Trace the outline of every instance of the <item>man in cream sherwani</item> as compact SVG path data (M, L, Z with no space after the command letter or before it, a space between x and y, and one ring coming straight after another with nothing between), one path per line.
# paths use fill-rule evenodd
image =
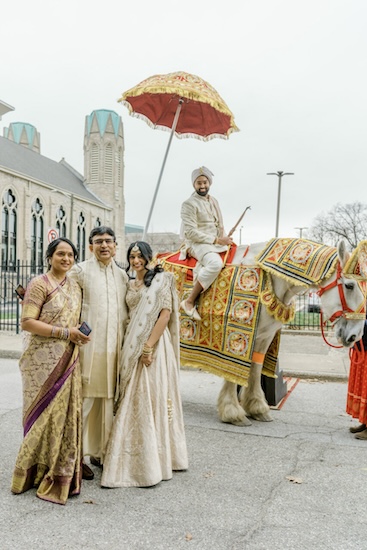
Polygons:
M80 349L83 389L83 456L90 456L91 463L98 466L103 466L104 455L113 420L114 401L117 388L118 368L125 327L127 319L127 309L125 299L128 276L125 271L117 266L113 258L116 253L116 240L114 231L108 227L103 226L92 229L89 238L89 248L93 255L90 259L75 265L70 271L70 276L74 278L81 287L83 296L81 322L86 321L91 328L91 340L88 345ZM83 463L83 475L85 479L92 479L94 475L92 470Z
M209 169L204 166L192 171L192 183L195 191L182 205L181 211L182 231L185 241L184 250L181 254L182 260L188 250L190 255L198 260L199 267L192 291L187 299L181 302L181 307L187 315L197 320L201 319L195 306L195 302L199 295L211 285L218 275L223 267L222 257L218 254L227 250L233 239L229 237L224 232L222 216L218 202L208 193L212 184L213 174Z

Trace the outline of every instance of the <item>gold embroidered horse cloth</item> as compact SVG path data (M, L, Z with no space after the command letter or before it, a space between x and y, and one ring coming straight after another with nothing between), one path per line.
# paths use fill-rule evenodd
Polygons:
M240 385L246 385L252 360L255 337L259 318L260 306L259 294L264 289L264 282L263 271L256 267L250 267L239 265L227 265L210 288L201 295L198 308L202 321L198 322L182 313L180 319L180 334L181 366L188 367L200 368ZM177 289L181 300L186 298L192 287L191 268L184 267L167 258L160 260L166 271L170 271L175 275ZM279 335L277 335L269 349L264 362L263 374L274 377L279 346Z
M337 258L337 252L336 248L325 245L304 239L277 238L269 241L265 247L257 257L256 264L268 272L280 276L294 284L298 284L306 286L319 284L323 280L331 275L336 268Z

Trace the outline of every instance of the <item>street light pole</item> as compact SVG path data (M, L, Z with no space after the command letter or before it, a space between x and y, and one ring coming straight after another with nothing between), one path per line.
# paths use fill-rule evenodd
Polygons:
M295 227L296 230L297 228L300 232L299 238L302 238L302 234L304 229L308 229L308 227Z
M267 175L274 175L278 176L278 190L277 203L276 224L275 237L277 238L278 237L279 223L280 203L281 191L281 185L282 177L286 175L294 175L294 173L288 173L281 171L277 171L279 172L271 173L267 173Z

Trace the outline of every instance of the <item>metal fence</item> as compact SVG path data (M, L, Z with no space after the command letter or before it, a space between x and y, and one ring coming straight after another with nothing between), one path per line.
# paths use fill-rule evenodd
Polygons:
M0 295L0 330L20 332L20 320L21 308L20 301L15 292L18 285L26 287L30 279L36 275L43 273L45 269L44 265L38 266L28 263L18 261L15 266L10 267L6 264L1 264Z
M45 265L37 266L18 261L17 264L10 269L4 264L1 265L0 296L0 330L20 332L20 327L21 304L15 292L16 287L20 284L25 288L32 277L45 271ZM294 319L283 327L286 329L291 330L297 330L318 331L321 329L320 322L320 302L316 293L308 293L296 298L296 313ZM125 266L119 265L123 268Z
M290 330L296 330L319 331L321 330L321 306L319 296L314 292L310 292L296 297L295 305L296 309L295 317L291 322L284 325L284 328ZM326 325L326 330L331 329L331 323L327 322Z

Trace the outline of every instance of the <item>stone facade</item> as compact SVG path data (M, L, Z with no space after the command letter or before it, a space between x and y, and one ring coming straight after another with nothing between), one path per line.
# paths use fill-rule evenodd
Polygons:
M122 120L114 111L98 110L85 118L84 154L85 176L81 175L63 159L58 163L40 154L40 136L36 129L29 124L15 123L4 129L4 137L0 137L0 194L2 201L2 253L1 262L11 269L17 261L38 264L42 261L49 241L56 230L60 236L68 237L77 245L81 261L89 256L88 236L92 228L98 225L106 225L114 228L119 243L117 261L125 259L125 215L123 166L124 144Z

